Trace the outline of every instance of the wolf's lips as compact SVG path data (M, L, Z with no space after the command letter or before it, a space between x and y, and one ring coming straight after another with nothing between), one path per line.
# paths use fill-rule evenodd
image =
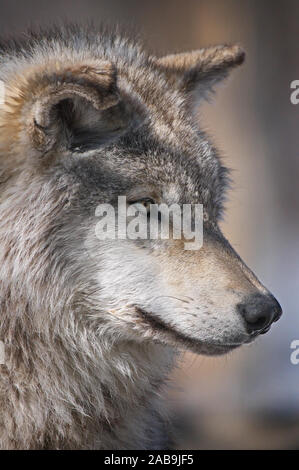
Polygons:
M212 355L224 354L243 345L247 341L227 343L223 343L203 342L194 338L188 336L176 330L174 326L166 324L166 323L155 315L138 306L135 306L136 311L141 318L154 329L171 336L176 342L184 343L185 346L193 350L198 353L204 353Z

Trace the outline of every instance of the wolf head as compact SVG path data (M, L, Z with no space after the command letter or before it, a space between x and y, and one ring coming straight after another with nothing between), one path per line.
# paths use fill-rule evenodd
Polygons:
M115 34L70 28L28 38L24 42L2 45L0 74L5 90L5 98L0 111L0 131L1 219L0 223L2 296L12 317L4 324L20 328L20 318L25 318L33 331L41 333L47 331L62 337L70 330L84 329L86 335L103 336L109 341L159 342L205 354L222 354L265 333L281 313L280 305L243 262L222 234L218 224L223 208L223 200L228 178L214 147L199 127L196 116L197 107L245 56L238 46L220 46L158 58L148 55L138 46ZM197 251L185 251L183 241L170 236L167 240L98 239L96 235L97 208L101 203L117 207L118 196L125 196L129 206L139 202L149 208L153 204L202 204L204 217L203 246Z

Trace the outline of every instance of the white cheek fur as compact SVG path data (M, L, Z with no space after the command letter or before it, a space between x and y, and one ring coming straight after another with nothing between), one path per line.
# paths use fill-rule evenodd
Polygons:
M99 301L104 311L118 311L124 320L129 320L136 305L149 312L157 318L177 331L193 339L205 342L220 342L228 338L237 336L243 333L243 326L235 310L237 299L223 290L223 292L215 296L209 284L194 280L183 287L179 290L167 282L167 278L163 270L163 264L159 263L157 258L145 249L141 249L132 242L125 241L116 243L111 242L106 244L105 249L101 248L101 253L99 257L99 269L97 274L100 296ZM176 277L176 271L172 276Z

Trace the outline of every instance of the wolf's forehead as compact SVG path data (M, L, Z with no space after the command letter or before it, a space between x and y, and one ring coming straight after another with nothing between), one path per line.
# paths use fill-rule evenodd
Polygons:
M121 145L107 153L103 151L101 158L101 170L104 162L109 174L118 179L129 190L134 191L133 199L143 195L159 194L163 201L171 204L176 202L185 203L206 203L217 198L223 191L225 185L222 176L222 168L212 146L207 154L206 145L201 146L201 139L190 151L190 146L185 147L183 142L174 146L166 145L165 140L159 140L149 135L149 130L145 128L139 130L139 135L124 137Z

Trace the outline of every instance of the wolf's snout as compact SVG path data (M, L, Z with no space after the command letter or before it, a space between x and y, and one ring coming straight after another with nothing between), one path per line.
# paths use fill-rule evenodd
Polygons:
M280 305L276 299L271 295L255 294L246 299L246 301L238 305L238 310L241 315L245 321L247 330L249 333L253 333L260 332L260 333L267 332L272 323L278 320L282 314L282 310Z

